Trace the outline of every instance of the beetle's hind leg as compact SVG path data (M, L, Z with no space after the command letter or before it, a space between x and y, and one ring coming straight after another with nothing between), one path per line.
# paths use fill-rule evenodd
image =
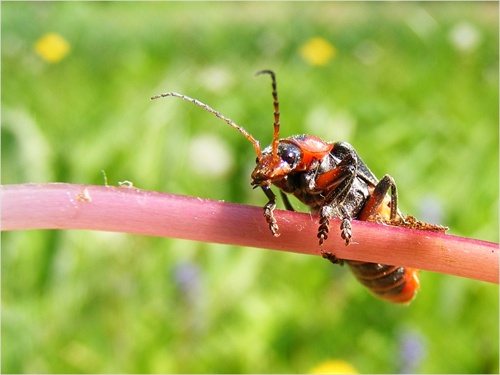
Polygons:
M391 222L397 219L405 220L398 211L398 201L396 185L394 179L389 175L385 175L377 184L374 189L373 192L358 217L359 220L367 221L374 214L380 213L382 217L387 218L388 215ZM389 190L391 190L390 199L390 215L384 214L382 206Z

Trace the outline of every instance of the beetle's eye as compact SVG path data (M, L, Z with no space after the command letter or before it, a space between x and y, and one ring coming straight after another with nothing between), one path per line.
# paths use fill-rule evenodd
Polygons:
M260 163L259 162L259 158L257 157L255 161L256 161L256 164Z
M292 165L295 163L296 157L295 153L293 151L289 150L288 152L282 154L281 156L282 160L288 163L288 164Z
M296 146L290 145L284 145L286 146L280 148L279 153L280 158L285 162L289 164L291 168L294 168L299 161L300 157L300 150L298 150Z

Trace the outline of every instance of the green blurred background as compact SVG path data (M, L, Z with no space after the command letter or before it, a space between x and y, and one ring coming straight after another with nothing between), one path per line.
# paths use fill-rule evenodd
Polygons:
M144 3L96 2L2 3L2 183L63 182L103 185L103 169L111 186L127 179L140 188L262 206L266 196L249 186L255 155L251 144L236 131L200 108L173 98L150 102L150 95L175 90L206 102L250 131L265 146L272 137L272 103L269 77L253 78L256 71L266 68L276 70L281 104L282 136L304 133L350 142L377 176L390 173L398 184L402 212L451 227L451 234L498 242L498 2L418 3ZM348 271L316 257L177 240L90 231L33 231L2 233L2 372L87 373L311 372L322 363L328 371L349 371L349 366L362 373L498 373L498 285L421 271L421 292L409 307L396 306L373 298Z

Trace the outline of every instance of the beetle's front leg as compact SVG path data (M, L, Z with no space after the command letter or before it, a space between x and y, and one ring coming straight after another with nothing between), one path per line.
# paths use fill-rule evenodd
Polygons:
M268 198L269 199L268 203L264 207L264 216L271 232L273 236L277 237L281 234L278 233L279 228L276 220L273 213L276 207L276 198L275 194L271 190L269 185L260 186Z

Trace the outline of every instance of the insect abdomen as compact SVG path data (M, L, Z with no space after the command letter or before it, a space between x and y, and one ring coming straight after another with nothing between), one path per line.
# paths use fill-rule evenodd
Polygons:
M380 298L395 303L409 303L415 296L419 288L418 270L416 269L373 263L354 261L346 261L359 282L366 286L371 292Z

